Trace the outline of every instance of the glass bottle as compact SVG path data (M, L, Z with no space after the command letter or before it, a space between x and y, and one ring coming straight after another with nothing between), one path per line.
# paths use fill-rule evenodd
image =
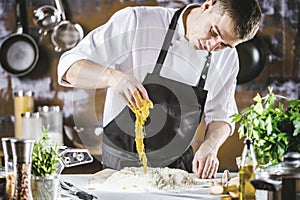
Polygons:
M256 199L255 194L256 191L253 185L251 184L250 179L255 178L255 170L257 166L257 162L253 146L253 142L250 138L246 138L244 141L244 145L245 145L243 150L242 155L241 163L239 171L239 200L254 200Z

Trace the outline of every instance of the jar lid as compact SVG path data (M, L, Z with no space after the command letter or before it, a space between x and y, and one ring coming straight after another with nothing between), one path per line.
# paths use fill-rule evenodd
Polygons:
M15 92L14 91L14 96L17 97L30 96L31 98L34 94L34 92L30 90L26 91L22 90L20 90Z
M61 110L60 106L39 106L38 109L39 112L60 112Z
M32 112L34 113L30 112L24 112L26 113L21 113L21 117L24 118L40 118L40 116L39 112Z

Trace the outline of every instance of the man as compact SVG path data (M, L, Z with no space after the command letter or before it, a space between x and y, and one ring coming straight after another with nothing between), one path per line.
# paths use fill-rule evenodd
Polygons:
M258 31L261 18L261 11L256 0L206 0L202 5L194 4L189 5L184 8L175 24L177 25L165 60L160 75L176 81L194 86L204 77L204 90L208 91L203 112L207 129L205 139L195 154L183 153L179 159L184 162L185 170L194 172L198 178L211 178L216 175L219 165L217 154L220 147L224 142L234 131L234 125L231 121L230 116L237 111L234 96L238 71L238 55L235 46L253 38ZM145 78L146 74L153 71L154 66L165 38L166 32L176 9L157 7L128 7L114 14L108 22L92 31L73 49L63 54L58 65L58 77L59 83L65 86L92 89L108 88L104 112L103 127L110 127L112 122L125 106L137 107L138 99L149 100L149 93L141 83ZM114 168L124 167L121 160L128 158L127 154L113 153L114 149L104 151L104 165ZM210 65L205 62L207 53L212 51ZM208 73L203 76L204 66L209 66ZM176 165L168 163L173 167L183 168ZM116 163L114 156L119 157ZM113 162L108 161L111 157Z

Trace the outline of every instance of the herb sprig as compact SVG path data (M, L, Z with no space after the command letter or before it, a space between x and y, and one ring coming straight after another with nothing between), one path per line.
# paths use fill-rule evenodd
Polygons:
M59 149L58 145L54 144L50 144L49 141L48 131L44 126L42 129L43 134L42 138L36 141L33 148L32 159L32 165L31 174L35 176L45 177L46 176L54 174L57 170L59 163L58 158L59 160Z
M273 88L269 87L268 90L268 94L262 97L258 93L253 99L255 103L246 108L239 113L233 115L232 122L239 122L239 126L238 131L240 139L246 137L252 138L256 152L258 161L262 164L275 164L282 161L285 153L294 151L296 152L300 152L300 100L292 99L279 95L273 94ZM277 102L277 100L287 101L287 107L281 102Z

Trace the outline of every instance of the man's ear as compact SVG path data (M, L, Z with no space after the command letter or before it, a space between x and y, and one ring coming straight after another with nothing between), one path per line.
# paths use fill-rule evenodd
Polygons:
M212 7L217 1L218 0L207 0L202 4L201 8L204 10L205 10Z

